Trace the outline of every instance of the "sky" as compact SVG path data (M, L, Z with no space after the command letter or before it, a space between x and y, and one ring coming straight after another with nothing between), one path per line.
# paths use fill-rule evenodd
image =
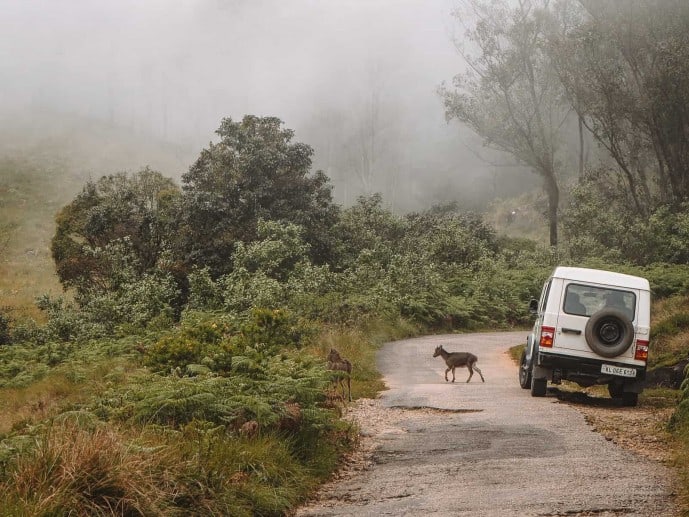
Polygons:
M20 115L40 109L59 114L103 121L143 138L181 145L191 157L216 137L213 133L225 116L237 120L246 114L278 117L296 133L295 138L314 147L314 166L325 170L334 181L337 199L349 203L359 194L378 189L402 209L416 209L430 203L446 201L479 187L496 189L496 171L475 156L482 153L479 140L454 123L447 124L436 88L462 70L463 64L451 41L457 26L451 15L456 0L0 0L0 110Z

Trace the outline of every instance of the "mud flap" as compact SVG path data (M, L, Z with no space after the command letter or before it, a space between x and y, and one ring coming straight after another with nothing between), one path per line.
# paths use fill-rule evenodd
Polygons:
M551 378L551 369L542 367L540 366L534 365L533 370L533 378L538 379L542 379L544 378L550 380Z
M623 392L640 394L644 388L644 382L639 380L635 380L633 381L628 381L624 382Z

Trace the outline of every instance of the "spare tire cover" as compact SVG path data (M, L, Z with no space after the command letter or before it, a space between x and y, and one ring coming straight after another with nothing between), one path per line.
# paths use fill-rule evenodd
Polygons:
M615 357L627 350L634 340L634 327L632 322L622 311L612 308L604 308L592 315L589 319L585 328L585 335L586 341L591 350L604 357L609 358Z

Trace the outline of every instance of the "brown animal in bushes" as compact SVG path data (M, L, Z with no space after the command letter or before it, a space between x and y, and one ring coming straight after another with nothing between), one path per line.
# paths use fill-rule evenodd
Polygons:
M485 381L481 371L475 364L478 359L476 355L466 352L448 352L443 349L442 345L436 347L433 357L441 356L444 360L448 368L445 370L445 379L448 383L448 372L452 371L452 382L455 382L455 367L467 367L469 371L469 377L466 382L468 383L472 377L475 369L479 374L483 383Z
M345 381L347 386L348 399L351 403L352 399L351 394L351 381L352 365L350 361L340 355L338 351L333 348L332 347L327 357L328 363L328 368L335 372L335 381L341 386L343 399L345 396Z

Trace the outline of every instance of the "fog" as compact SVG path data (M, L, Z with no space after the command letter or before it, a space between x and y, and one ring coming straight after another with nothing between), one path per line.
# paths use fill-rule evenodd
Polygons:
M511 167L496 167L479 158L488 154L477 138L454 122L447 124L436 88L462 70L463 64L452 42L457 26L451 15L454 0L63 0L0 0L0 80L3 88L0 103L3 138L19 130L36 138L49 131L54 139L69 130L71 141L88 138L90 175L111 173L113 167L135 170L147 163L178 179L214 134L223 116L239 119L246 114L278 117L296 133L294 138L314 147L314 169L322 169L333 179L335 200L348 205L359 195L380 190L387 204L400 211L422 209L439 202L458 201L474 208L492 197L509 196L538 184L534 175ZM122 156L117 161L102 161L108 149ZM113 134L127 143L112 150ZM79 132L81 123L92 129ZM169 159L157 160L162 151ZM151 146L148 157L142 146ZM96 123L102 132L92 131Z

